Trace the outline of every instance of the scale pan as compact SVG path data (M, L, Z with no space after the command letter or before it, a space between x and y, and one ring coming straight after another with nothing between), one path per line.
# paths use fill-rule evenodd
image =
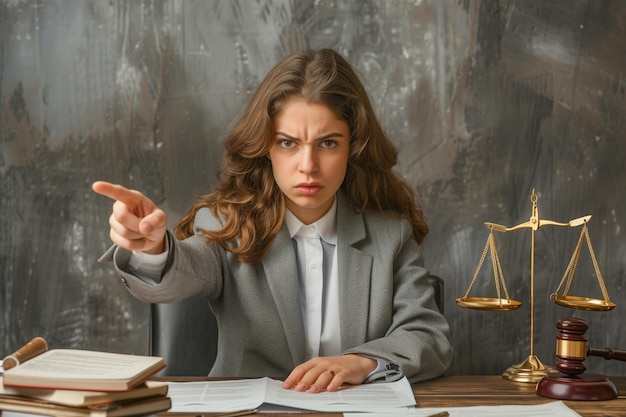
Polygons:
M475 297L464 297L462 298L457 298L456 302L459 306L472 309L496 311L508 311L516 309L521 306L521 302L515 300L495 298Z
M613 302L597 299L584 297L574 296L557 296L553 298L553 302L559 305L570 308L575 309L583 310L600 311L606 311L611 310L616 306Z

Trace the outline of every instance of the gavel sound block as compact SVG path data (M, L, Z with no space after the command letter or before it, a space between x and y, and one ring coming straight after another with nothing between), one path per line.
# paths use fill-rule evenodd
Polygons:
M617 398L617 390L613 382L607 376L596 374L584 374L586 367L583 362L587 356L598 356L607 359L614 359L626 362L626 351L615 351L609 348L603 349L595 349L587 346L587 340L584 335L589 326L584 320L575 318L566 318L558 321L556 326L558 330L556 345L556 354L558 361L555 366L560 372L549 373L538 382L536 389L537 393L542 396L564 400L608 400Z

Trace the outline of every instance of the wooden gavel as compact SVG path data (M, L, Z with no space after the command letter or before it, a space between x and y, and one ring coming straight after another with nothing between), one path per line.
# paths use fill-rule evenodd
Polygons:
M592 356L602 357L608 360L613 359L622 361L626 361L626 351L618 351L610 348L600 349L590 348L587 344L587 340L584 335L588 327L587 322L581 319L575 318L566 318L558 321L556 325L558 331L556 347L556 355L559 360L555 365L558 370L567 375L572 376L579 375L587 369L583 362L587 357Z

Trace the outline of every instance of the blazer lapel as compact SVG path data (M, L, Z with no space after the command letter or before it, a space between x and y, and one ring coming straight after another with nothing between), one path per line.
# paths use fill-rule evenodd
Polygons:
M339 287L340 313L340 322L342 338L342 351L353 345L362 343L366 340L367 332L366 322L369 316L369 296L371 289L371 278L373 258L369 255L354 247L354 244L364 239L366 235L363 216L355 213L340 191L337 209L338 241L337 254Z
M343 194L339 191L337 211L338 239L337 253L340 307L340 322L342 337L342 350L365 341L367 334L366 322L369 316L369 296L371 288L372 257L352 245L364 239L366 235L363 216L354 212ZM305 348L304 326L300 302L300 292L297 274L297 267L294 249L287 228L284 224L261 263L277 307L295 366L305 360Z
M305 358L305 348L304 327L300 301L300 294L295 253L286 225L283 225L262 261L263 268L279 314L293 360L296 365L302 363Z

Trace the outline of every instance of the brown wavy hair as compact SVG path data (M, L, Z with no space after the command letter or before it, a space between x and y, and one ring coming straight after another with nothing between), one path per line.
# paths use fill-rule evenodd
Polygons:
M285 58L269 72L253 94L241 117L228 136L225 144L226 153L219 175L219 182L213 192L197 199L190 212L174 227L176 238L183 239L194 234L193 226L195 214L200 209L206 207L225 222L220 230L203 230L203 235L210 241L217 242L243 262L256 263L262 258L283 224L285 211L284 196L275 181L268 155L275 140L273 118L287 99L297 97L312 103L324 104L339 118L347 122L350 130L350 151L347 172L342 187L357 213L371 207L387 215L403 215L411 224L415 239L421 245L428 231L421 209L417 206L412 188L392 170L397 162L397 150L384 132L376 116L366 91L359 79L356 70L339 54L331 49L297 51Z

